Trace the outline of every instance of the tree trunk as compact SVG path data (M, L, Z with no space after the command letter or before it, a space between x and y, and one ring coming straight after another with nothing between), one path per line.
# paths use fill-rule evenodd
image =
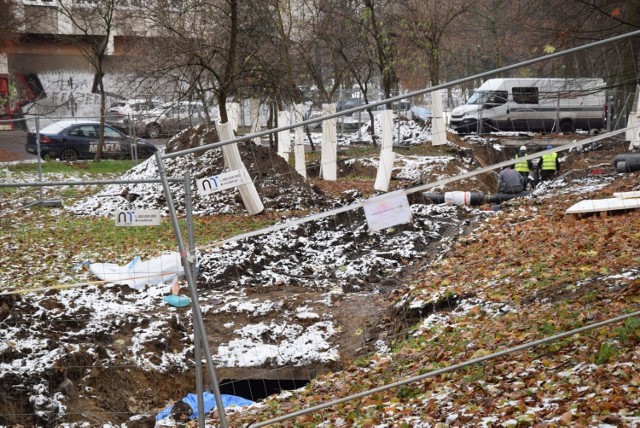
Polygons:
M102 67L102 57L98 56L96 59L96 69L98 82L98 86L100 97L100 107L99 130L99 139L97 149L94 158L94 162L100 162L103 150L104 144L104 128L105 124L106 102L106 96L104 86Z

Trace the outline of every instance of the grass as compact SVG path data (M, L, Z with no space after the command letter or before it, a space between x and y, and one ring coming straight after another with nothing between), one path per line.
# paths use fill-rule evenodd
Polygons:
M56 242L58 247L69 251L88 254L95 253L115 253L126 254L128 258L133 253L142 254L148 256L162 251L173 250L178 246L170 218L164 218L159 226L137 227L128 227L116 226L113 218L62 216L50 213L48 208L33 208L39 214L33 215L25 213L18 226L11 231L4 227L1 234L9 233L16 244L16 252L28 252L30 246L49 242ZM227 238L242 233L262 228L275 223L278 219L272 216L235 216L227 215L217 217L215 222L208 218L194 218L194 238L196 247L206 245L214 241ZM179 221L183 238L186 245L187 237L186 220Z
M74 216L58 209L38 206L27 209L12 209L0 218L0 242L10 243L11 252L6 251L0 258L5 271L4 279L13 284L22 284L22 288L28 288L55 285L77 275L72 269L85 260L92 262L128 263L136 254L145 260L177 249L177 241L170 218L164 216L159 226L137 227L116 226L114 218ZM218 241L274 224L281 219L281 214L241 215L220 215L213 217L194 217L194 236L196 249L203 248ZM107 160L99 163L89 162L64 163L60 162L43 162L42 167L43 173L61 174L64 178L55 179L67 181L110 178L126 172L131 168L131 161L117 161ZM55 199L62 198L66 201L96 193L101 186L69 186L45 188L44 199ZM38 166L34 162L9 165L2 179L8 182L33 182ZM13 199L38 200L39 188L0 187L0 195ZM186 246L188 239L186 221L183 217L178 223ZM295 216L302 213L288 213Z
M67 175L83 175L96 176L125 173L136 164L130 160L103 160L99 162L89 161L79 161L69 163L49 160L41 162L42 174L51 173L59 173ZM34 162L28 163L19 163L5 167L10 171L14 173L38 174L38 164Z
M89 161L66 162L54 161L42 161L41 166L42 175L53 174L61 175L65 178L56 178L52 181L68 181L94 179L99 180L119 176L130 170L136 164L130 160L115 160L107 159L99 162ZM34 162L25 162L8 165L0 171L0 181L9 183L30 182L37 181L38 173L38 164ZM59 196L65 199L85 197L96 192L96 188L78 188L72 185L71 188L58 189L46 186L44 192L59 192ZM21 188L11 187L1 187L0 194L11 198L26 197L39 199L40 188L36 187Z
M147 260L172 251L177 251L178 245L170 218L164 218L159 226L137 227L116 226L113 218L91 217L78 217L58 213L50 208L33 207L28 210L19 210L6 217L0 217L0 242L6 245L10 244L11 251L6 251L0 257L4 272L0 277L0 281L4 286L15 285L17 289L26 290L46 286L57 286L71 281L81 281L85 278L94 279L83 266L84 262L106 262L121 265L128 264L135 255ZM216 222L205 218L194 218L194 237L196 250L203 250L213 242L242 233L262 228L280 220L274 216L218 216ZM189 246L185 222L182 218L179 222L185 246Z

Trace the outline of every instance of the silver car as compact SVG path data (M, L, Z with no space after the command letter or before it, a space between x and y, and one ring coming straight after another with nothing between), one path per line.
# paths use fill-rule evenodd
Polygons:
M201 102L189 102L185 101L176 103L168 103L159 108L150 111L135 124L136 133L147 137L153 139L163 136L171 136L186 128L209 123L219 116L214 108L207 110Z
M130 99L126 100L118 101L112 103L109 108L106 115L106 122L121 131L127 133L130 131L130 124L138 122L148 115L149 112L162 106L163 102L151 99Z

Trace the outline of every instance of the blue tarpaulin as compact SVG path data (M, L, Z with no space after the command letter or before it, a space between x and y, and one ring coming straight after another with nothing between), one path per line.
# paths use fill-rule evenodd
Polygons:
M221 394L221 399L223 407L225 408L233 406L248 406L254 404L254 402L238 396L225 394ZM193 412L190 417L190 419L196 419L198 416L198 398L197 394L190 393L185 397L181 399L192 408ZM215 397L211 392L203 392L204 410L205 414L207 414L213 410L216 406ZM162 411L156 416L156 421L161 420L170 416L173 405L170 405Z

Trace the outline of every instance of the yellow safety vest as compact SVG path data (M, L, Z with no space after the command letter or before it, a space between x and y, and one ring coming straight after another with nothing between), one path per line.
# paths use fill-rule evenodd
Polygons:
M514 169L519 172L529 172L530 170L528 166L528 162L526 161L522 162L519 162L515 164ZM515 157L517 158L519 157L517 153Z
M557 153L551 153L542 156L542 162L541 169L544 170L551 170L555 171L556 169L556 165Z

